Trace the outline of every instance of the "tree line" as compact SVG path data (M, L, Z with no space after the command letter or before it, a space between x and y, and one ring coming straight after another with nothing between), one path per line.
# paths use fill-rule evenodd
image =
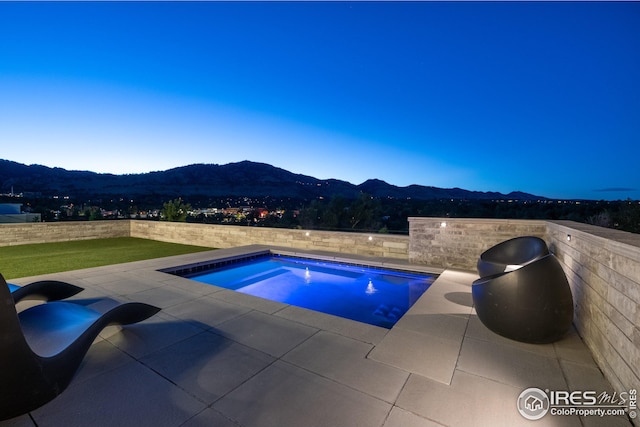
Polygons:
M48 198L19 199L26 211L42 214L42 221L115 219L115 216L104 216L104 211L119 212L119 217L136 218L136 212L155 209L161 213L153 219L161 220L273 227L407 234L409 225L407 219L415 217L569 220L636 233L640 233L640 201L627 200L623 201L525 201L441 199L435 200L389 199L377 198L363 192L357 198L335 197L327 199L299 200L292 199L280 200L271 199L253 200L254 210L245 211L242 215L229 216L221 213L211 216L189 214L193 207L218 206L223 203L230 205L231 198L218 200L191 198L180 198L148 201L122 198L106 200L66 200L64 208L60 206L61 201ZM16 203L16 199L0 198L0 203ZM247 202L237 198L237 206ZM263 207L271 213L265 216L264 211Z
M302 202L296 207L284 208L284 215L261 218L250 214L235 223L259 226L294 228L408 234L408 217L483 218L511 219L569 220L636 233L640 233L640 201L543 201L537 202L525 201L473 200L404 200L375 198L367 194L362 194L356 199L337 197L328 200L320 199ZM221 223L225 220L221 216L217 218L188 217L184 220L191 222Z

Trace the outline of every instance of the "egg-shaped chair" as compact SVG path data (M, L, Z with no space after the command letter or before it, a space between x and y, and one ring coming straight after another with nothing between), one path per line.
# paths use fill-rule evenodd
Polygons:
M487 328L500 335L514 340L531 343L548 343L560 339L568 330L573 320L573 301L570 287L561 265L554 255L550 254L525 265L517 270L481 277L472 283L472 295L475 309L478 317Z

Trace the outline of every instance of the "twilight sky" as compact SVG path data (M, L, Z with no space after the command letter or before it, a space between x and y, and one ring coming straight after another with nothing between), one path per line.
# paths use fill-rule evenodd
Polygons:
M522 191L553 198L640 199L640 2L189 2L0 2L0 158L24 163L119 174L155 171L195 163L226 163L247 160L261 162L322 179L335 178L358 184L373 177L401 186L416 184L484 191Z

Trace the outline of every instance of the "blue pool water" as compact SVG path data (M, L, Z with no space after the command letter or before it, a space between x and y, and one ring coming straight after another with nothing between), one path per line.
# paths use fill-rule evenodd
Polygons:
M435 276L373 268L362 266L281 256L265 256L187 276L191 279L248 294L387 328L391 328L396 323L435 280Z

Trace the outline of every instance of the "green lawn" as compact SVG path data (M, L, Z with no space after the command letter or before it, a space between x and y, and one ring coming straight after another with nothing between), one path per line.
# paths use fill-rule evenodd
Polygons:
M0 272L7 280L17 278L100 266L204 251L214 249L211 248L162 242L136 238L125 237L119 238L73 241L0 247Z

